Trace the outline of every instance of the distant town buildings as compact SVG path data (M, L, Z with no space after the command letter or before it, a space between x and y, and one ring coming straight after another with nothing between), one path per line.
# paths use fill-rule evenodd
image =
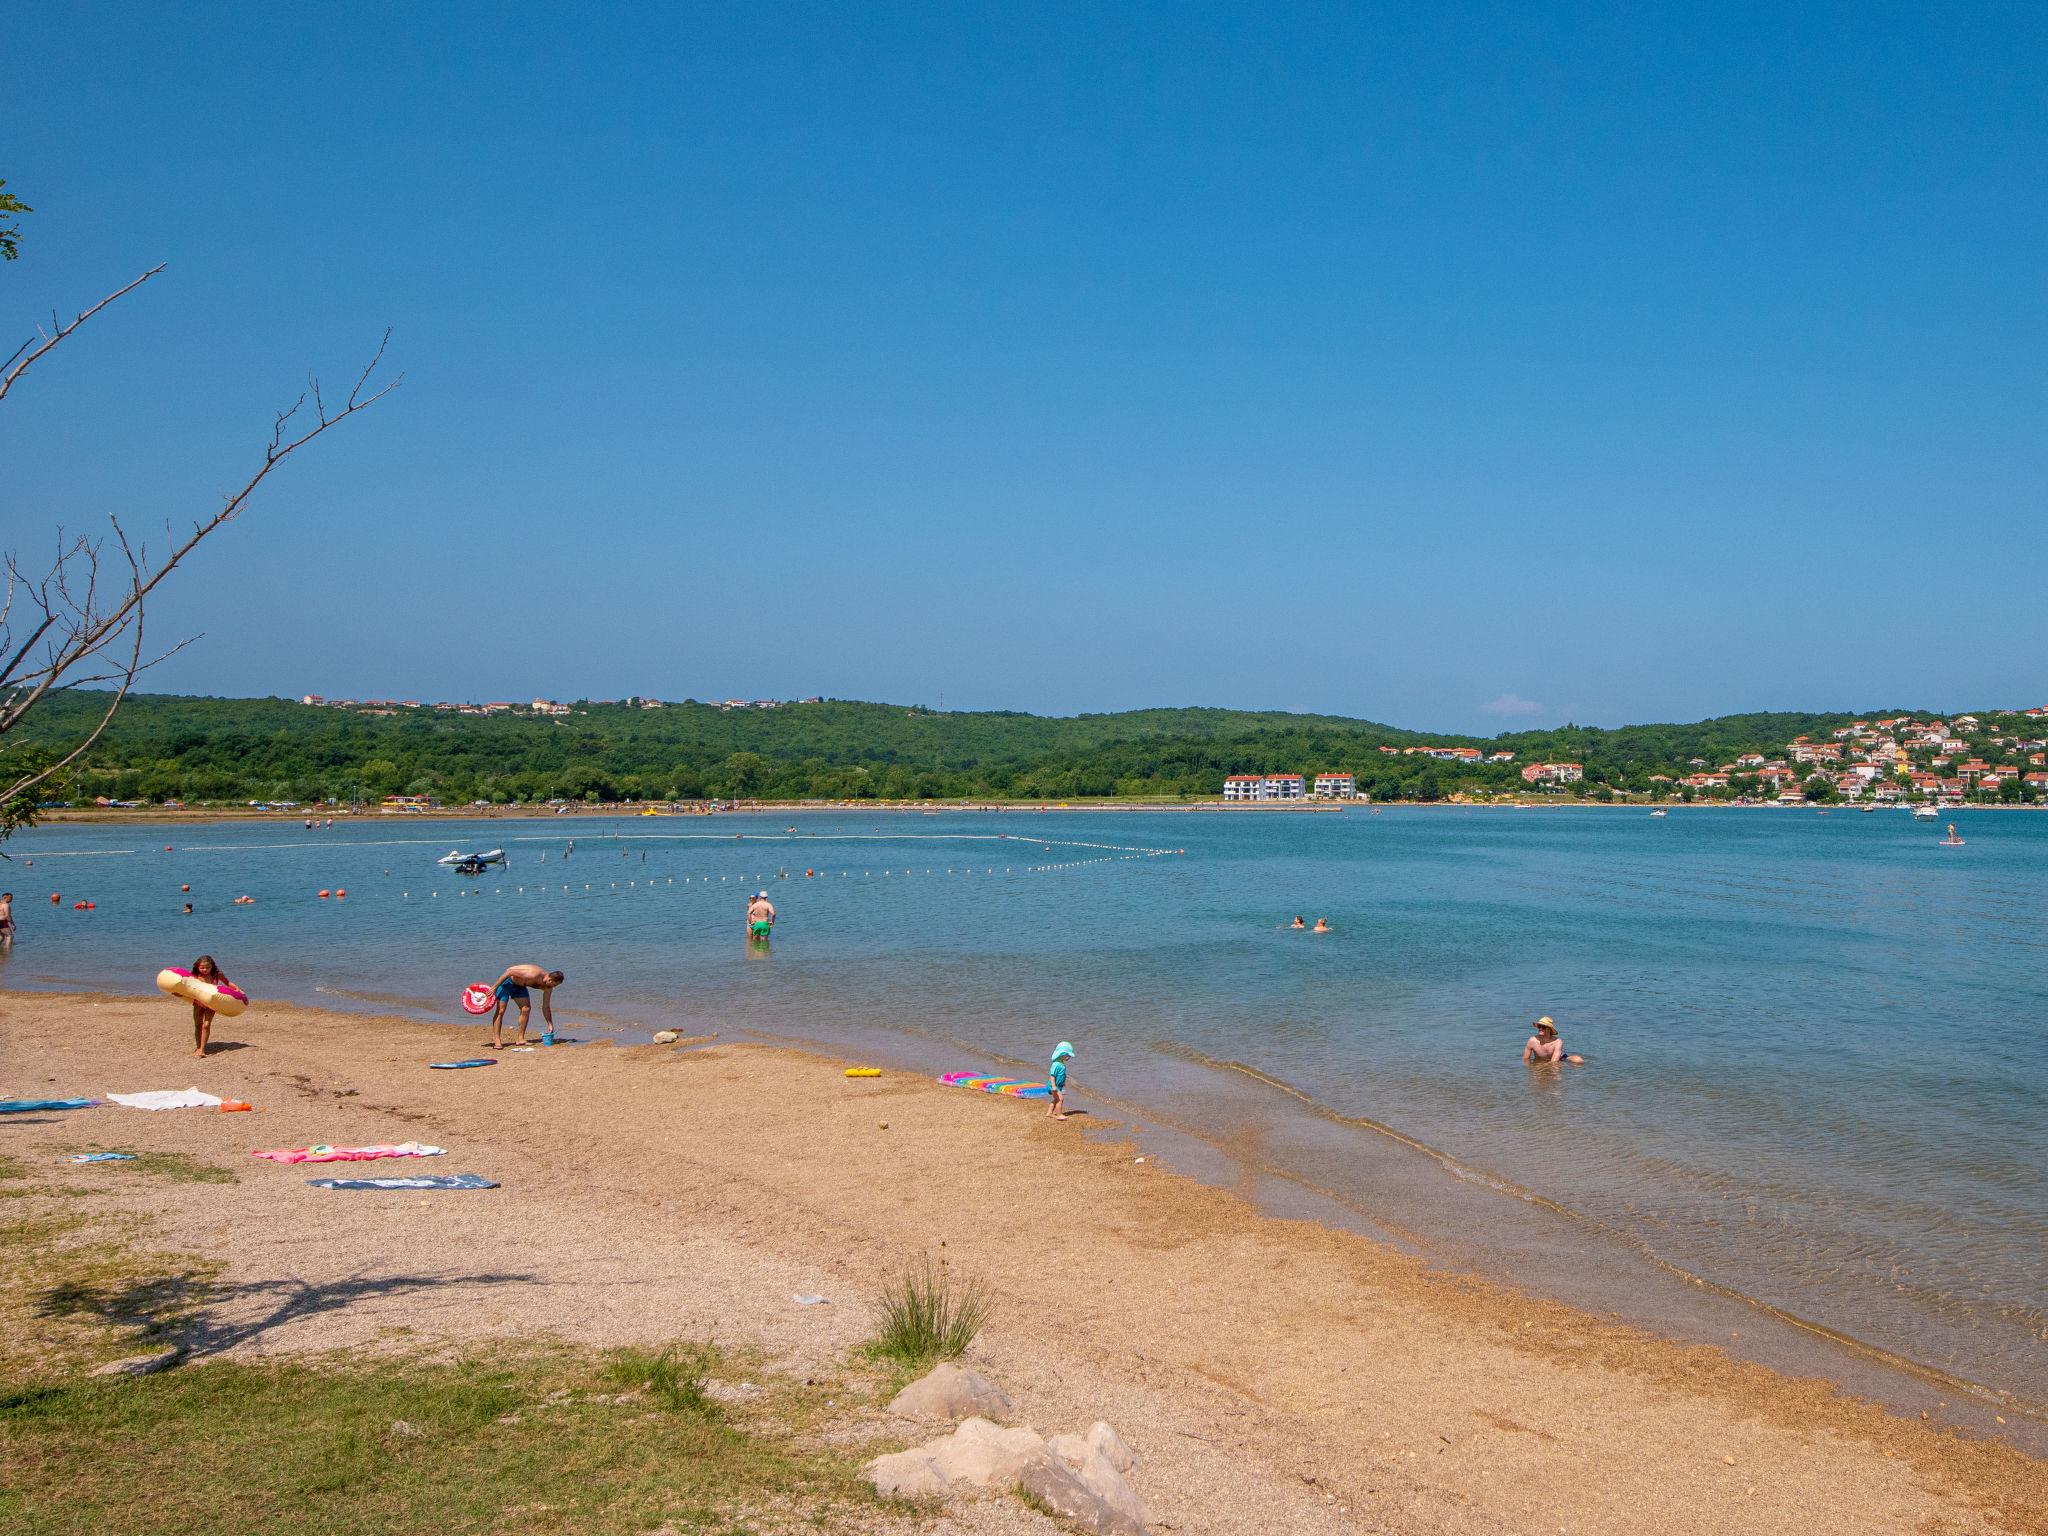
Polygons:
M1583 769L1580 763L1532 763L1521 768L1521 777L1525 783L1567 783L1578 782L1583 779Z
M1299 801L1308 798L1308 780L1300 773L1238 774L1225 776L1222 799L1232 802L1268 802ZM1317 775L1314 782L1316 798L1350 797L1355 794L1355 776L1351 774L1327 773Z
M298 700L303 706L340 709L385 716L399 711L420 709L470 716L529 715L536 717L562 717L576 712L575 705L536 696L527 705L512 701L464 702L439 701L428 705L416 700L353 699L331 698L307 692ZM615 699L589 701L590 707L625 707L652 710L669 707L665 700L637 695L622 701ZM783 707L783 701L729 699L715 702L717 709L774 709ZM810 696L792 703L823 704L822 696Z

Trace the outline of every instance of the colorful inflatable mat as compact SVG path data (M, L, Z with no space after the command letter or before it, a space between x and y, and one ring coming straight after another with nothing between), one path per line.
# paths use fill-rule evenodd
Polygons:
M1043 1080L1019 1080L1006 1077L960 1072L942 1075L938 1080L943 1084L974 1089L988 1093L1018 1098L1048 1098L1051 1091Z
M499 1188L496 1183L476 1174L465 1173L451 1176L413 1176L358 1178L320 1178L307 1181L312 1187L339 1190L482 1190Z

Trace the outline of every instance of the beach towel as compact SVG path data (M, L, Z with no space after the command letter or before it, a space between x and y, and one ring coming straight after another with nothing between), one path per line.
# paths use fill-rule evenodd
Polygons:
M493 1066L497 1061L493 1058L481 1058L456 1061L435 1062L427 1064L432 1068L450 1070Z
M69 1163L82 1164L134 1160L136 1155L118 1152L104 1151L75 1154L68 1158Z
M163 1090L126 1094L107 1094L108 1101L128 1107L144 1110L157 1111L196 1107L216 1108L223 1102L219 1097L202 1092L195 1087L184 1090Z
M0 1100L0 1113L7 1113L69 1110L95 1106L96 1101L89 1099L57 1099L53 1100Z
M416 1176L369 1178L320 1178L306 1181L313 1187L326 1189L427 1190L474 1190L499 1188L496 1183L472 1173L449 1176Z
M942 1084L976 1089L988 1093L1018 1098L1046 1098L1051 1095L1047 1084L1041 1080L1018 1080L1000 1076L960 1072L942 1075L938 1080Z
M260 1150L251 1152L253 1156L287 1164L363 1161L387 1158L436 1156L444 1154L445 1148L408 1141L404 1144L343 1147L319 1144L304 1148Z

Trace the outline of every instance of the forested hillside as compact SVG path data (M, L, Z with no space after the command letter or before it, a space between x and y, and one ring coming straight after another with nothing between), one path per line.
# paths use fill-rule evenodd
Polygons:
M1228 772L1350 771L1375 798L1443 798L1457 791L1520 788L1519 769L1532 761L1567 760L1584 764L1587 790L1645 788L1652 774L1676 777L1744 751L1779 753L1796 734L1823 736L1851 718L1844 714L1766 714L1723 717L1694 724L1517 732L1493 738L1431 736L1341 717L1184 708L1051 718L1012 713L938 713L889 705L835 701L738 710L688 702L650 709L626 704L578 705L563 718L509 714L482 717L426 708L375 714L277 699L244 700L145 695L127 702L66 791L70 798L205 802L374 798L397 792L431 794L445 801L678 798L949 798L981 796L1038 800L1117 795L1214 797ZM104 703L88 693L51 698L8 743L16 753L77 736ZM1425 744L1514 752L1508 764L1449 764L1399 750Z

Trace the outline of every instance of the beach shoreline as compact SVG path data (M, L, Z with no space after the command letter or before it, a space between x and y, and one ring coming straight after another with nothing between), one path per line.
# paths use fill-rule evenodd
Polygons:
M2008 1445L1955 1434L1703 1347L1677 1345L1490 1282L1449 1275L1355 1232L1263 1214L1248 1200L1168 1170L1127 1123L1053 1125L1031 1106L943 1088L913 1072L849 1081L829 1058L768 1045L586 1047L505 1057L492 1072L434 1073L423 1069L476 1027L264 1005L216 1030L234 1048L194 1061L175 1006L153 997L1 993L0 1086L19 1094L196 1085L259 1104L259 1116L143 1115L108 1107L67 1117L10 1116L8 1150L89 1136L156 1137L237 1160L254 1144L422 1138L449 1146L451 1167L501 1178L503 1202L544 1225L576 1207L578 1230L684 1232L733 1258L857 1297L920 1252L986 1278L1002 1305L981 1353L1024 1406L1113 1401L1179 1444L1166 1462L1195 1487L1227 1465L1277 1508L1305 1489L1342 1491L1345 1508L1406 1530L1612 1529L1864 1530L2048 1530L2048 1467ZM243 1179L300 1220L246 1233L214 1195L209 1215L229 1266L249 1273L380 1262L377 1233L335 1225L366 1208L311 1205L289 1169ZM798 1325L707 1294L691 1304L711 1334L783 1336ZM469 1326L396 1298L368 1311L363 1328ZM1236 1530L1220 1513L1165 1500L1181 1530ZM604 1304L663 1311L664 1282L642 1281ZM846 1348L856 1306L847 1303L818 1347ZM605 1273L600 1258L562 1298Z

